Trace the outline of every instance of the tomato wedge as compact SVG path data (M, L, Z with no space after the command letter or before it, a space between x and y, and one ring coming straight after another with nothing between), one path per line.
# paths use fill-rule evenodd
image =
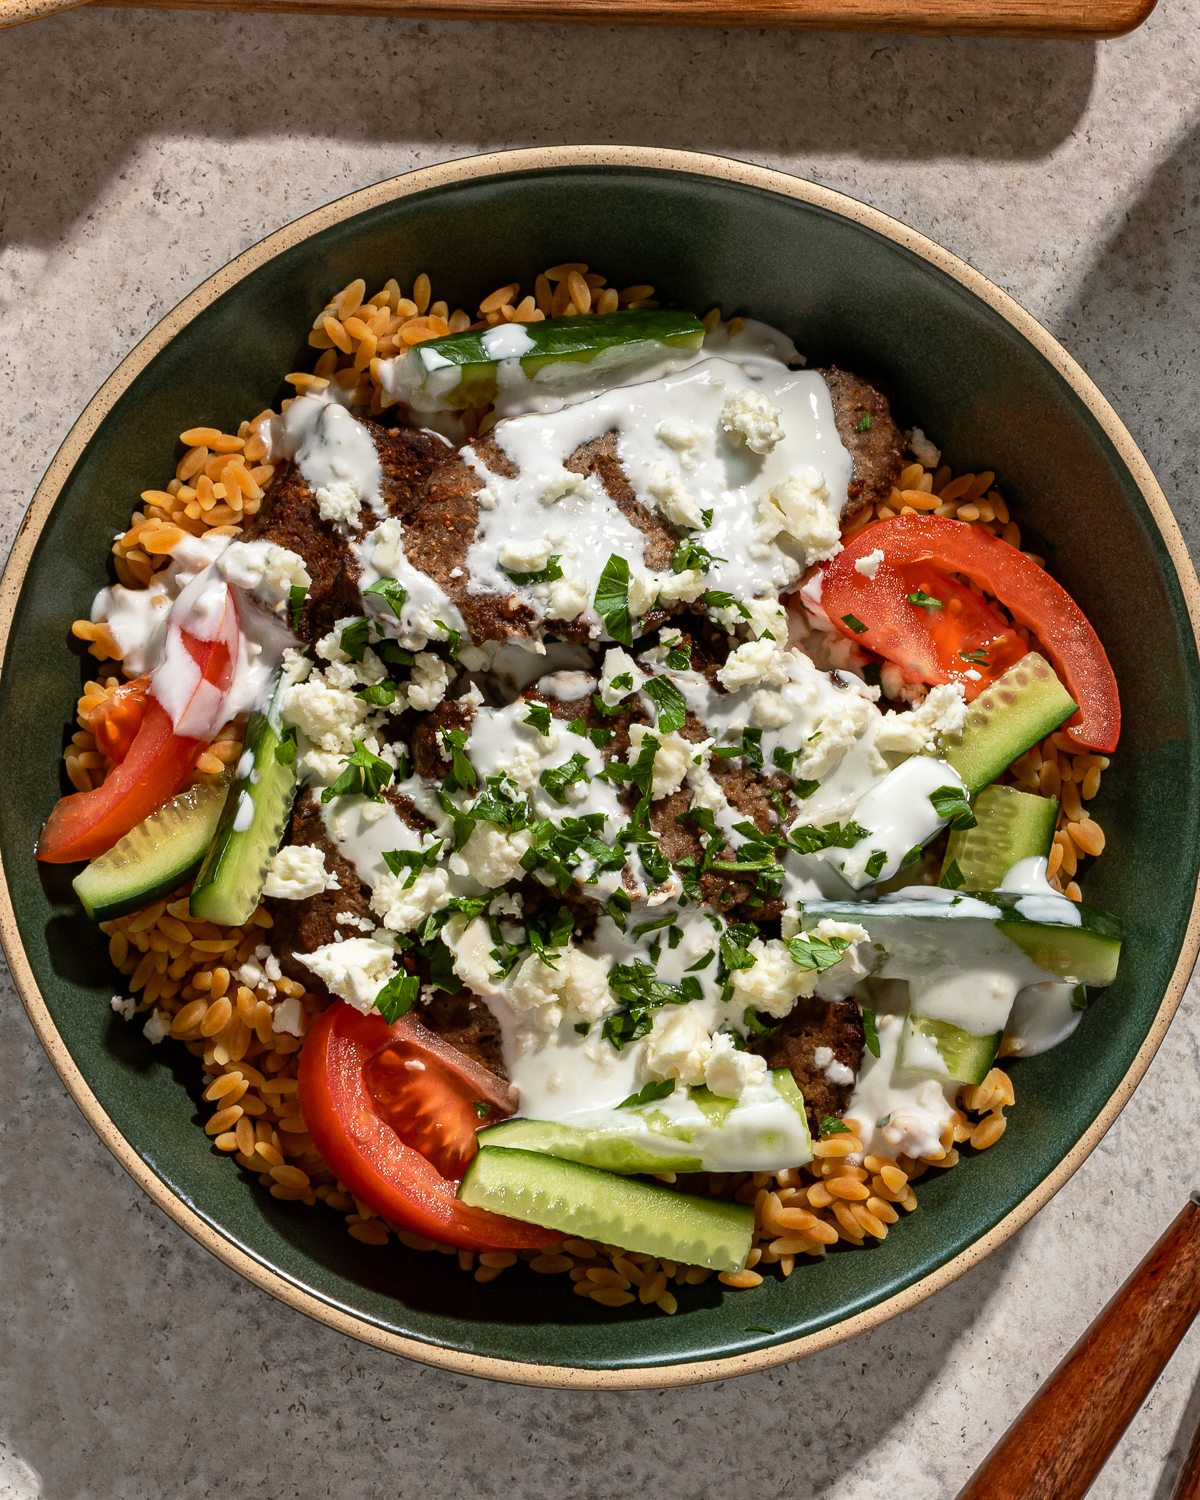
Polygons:
M121 685L109 696L84 715L88 728L95 737L98 750L118 764L123 761L130 750L145 716L147 690L151 679L148 674Z
M560 1234L462 1204L456 1197L457 1184L477 1149L475 1131L483 1121L496 1121L513 1112L516 1100L508 1085L408 1016L390 1025L378 1014L365 1015L340 1000L323 1012L306 1038L300 1061L298 1099L305 1124L323 1159L355 1196L387 1220L437 1241L473 1250L538 1248L562 1239Z
M36 858L47 863L66 863L92 859L112 848L124 835L172 798L185 785L203 748L221 722L221 705L232 681L240 645L240 633L231 593L227 588L213 639L202 639L174 622L169 629L167 657L151 681L142 721L125 756L99 788L62 797L50 814L40 837ZM189 696L178 706L177 723L192 734L176 732L176 724L155 691L159 672L171 673L161 689L164 698L178 693L193 672L185 657L198 669L198 682Z
M1064 733L1080 747L1110 753L1116 746L1120 730L1120 703L1114 674L1096 633L1077 604L1050 575L1009 544L984 529L943 517L899 517L866 527L822 570L821 605L839 631L928 683L960 681L971 699L1024 653L1025 647L994 611L946 574L961 574L1000 600L1019 624L1035 634L1080 710L1064 725ZM872 577L854 566L878 549L884 554ZM909 601L920 592L942 602L942 609Z

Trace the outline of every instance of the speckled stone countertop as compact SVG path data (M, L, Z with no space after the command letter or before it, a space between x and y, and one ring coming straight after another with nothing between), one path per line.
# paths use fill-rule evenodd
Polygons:
M408 168L487 149L567 142L654 144L718 152L780 168L845 191L921 229L996 280L1057 334L1111 398L1148 456L1193 548L1200 544L1194 374L1200 354L1200 51L1193 45L1200 0L1165 0L1142 30L1109 43L995 42L714 31L648 31L84 9L0 34L0 545L6 550L39 477L81 408L120 358L179 299L244 247L313 207ZM1182 1146L1194 1138L1200 1007L1194 987L1137 1095L1098 1150L1044 1212L977 1269L929 1302L860 1339L787 1368L716 1385L634 1394L552 1393L461 1379L393 1358L333 1334L261 1294L195 1245L140 1194L86 1127L41 1051L5 976L0 1008L0 1500L161 1500L165 1497L502 1497L506 1500L606 1500L658 1493L865 1500L949 1497L1198 1184ZM1186 1340L1092 1493L1100 1500L1165 1500L1200 1410L1200 1329Z

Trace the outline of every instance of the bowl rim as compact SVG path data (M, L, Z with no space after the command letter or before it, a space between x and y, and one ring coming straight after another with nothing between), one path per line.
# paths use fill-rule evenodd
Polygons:
M249 274L316 233L386 202L486 177L593 168L638 169L706 177L791 198L865 227L932 265L988 305L1041 354L1084 403L1132 475L1164 542L1180 586L1200 656L1200 584L1174 516L1146 460L1108 400L1057 340L1011 297L961 259L903 223L840 192L782 172L715 155L644 147L577 145L485 153L412 170L338 199L280 228L243 252L198 286L143 337L106 380L68 432L29 504L0 581L0 671L5 657L19 594L37 541L66 480L91 438L133 380L195 316ZM56 1028L22 945L0 850L0 939L20 997L42 1045L77 1106L110 1152L144 1192L196 1241L253 1284L333 1330L389 1352L462 1375L549 1388L631 1390L703 1383L759 1371L833 1347L911 1309L964 1274L1016 1232L1058 1192L1092 1152L1126 1105L1158 1049L1183 995L1200 947L1200 882L1195 893L1181 952L1151 1028L1121 1081L1091 1126L1051 1173L994 1227L944 1265L864 1311L811 1334L740 1355L653 1366L589 1369L480 1356L393 1333L322 1299L229 1241L162 1181L124 1139L80 1072Z

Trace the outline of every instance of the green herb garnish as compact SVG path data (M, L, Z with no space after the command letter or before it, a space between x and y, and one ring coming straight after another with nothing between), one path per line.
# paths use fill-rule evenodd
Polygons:
M664 734L681 729L686 721L687 705L683 694L666 677L655 677L646 680L642 688L657 706L657 729Z
M608 633L613 640L623 645L632 646L633 640L628 598L630 575L627 559L616 554L612 554L605 565L598 583L595 596L595 609L603 620Z
M674 1094L677 1079L672 1078L661 1081L650 1081L638 1092L629 1096L615 1107L620 1109L639 1107Z
M923 589L919 589L914 593L907 595L908 602L917 607L929 609L943 609L943 602L927 593Z
M373 801L382 801L382 790L392 779L394 773L393 768L389 763L367 750L362 740L354 740L354 752L346 759L345 768L333 784L322 792L321 800L324 804L338 796L363 795Z
M874 1057L878 1059L881 1054L874 1009L863 1009L862 1015L865 1045Z
M945 889L958 890L965 884L965 878L957 861L953 859L938 881L938 886Z
M842 621L856 634L863 634L870 628L853 614L848 613L841 617Z
M443 728L439 732L444 748L450 751L452 758L452 770L444 784L447 790L462 789L474 789L477 784L477 776L465 752L468 735L464 730L448 730Z
M977 819L971 809L967 794L963 787L948 785L938 788L928 796L939 818L949 821L951 829L964 830L977 826Z
M557 804L566 805L566 788L581 781L588 782L590 778L586 769L586 756L577 752L566 762L560 766L541 771L539 782Z
M292 585L289 590L289 597L291 628L294 634L299 632L301 615L306 599L308 590L306 586L298 585Z
M536 729L541 736L549 736L551 721L551 712L548 706L543 704L529 703L528 712L523 722Z
M393 976L383 987L375 998L374 1007L390 1025L409 1012L413 1003L419 996L421 982L419 977L402 971Z
M832 1134L849 1133L849 1128L841 1118L827 1115L821 1118L819 1134L823 1136Z
M382 577L362 591L364 598L371 595L379 596L387 604L395 618L399 621L404 606L407 600L407 590L394 579Z
M561 554L549 556L547 563L542 569L531 572L519 572L506 568L504 570L515 585L522 586L553 582L564 577L560 566Z

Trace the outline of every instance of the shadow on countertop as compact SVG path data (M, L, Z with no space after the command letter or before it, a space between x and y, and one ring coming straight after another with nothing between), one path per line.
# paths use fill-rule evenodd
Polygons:
M1034 160L1046 157L1069 136L1088 104L1096 67L1095 43L688 29L626 28L80 9L0 33L0 88L27 103L0 121L0 239L49 250L81 219L138 150L161 153L168 182L171 147L177 139L210 139L214 180L227 173L221 145L254 137L328 140L334 153L395 141L429 143L431 159L489 146L619 142L707 150L750 158L832 152L895 161L936 157Z
M1165 492L1194 557L1200 557L1200 500L1195 483L1200 467L1200 424L1196 419L1196 381L1200 363L1200 129L1192 129L1148 181L1137 200L1120 214L1108 241L1071 302L1055 322L1054 331L1111 400L1140 443Z

